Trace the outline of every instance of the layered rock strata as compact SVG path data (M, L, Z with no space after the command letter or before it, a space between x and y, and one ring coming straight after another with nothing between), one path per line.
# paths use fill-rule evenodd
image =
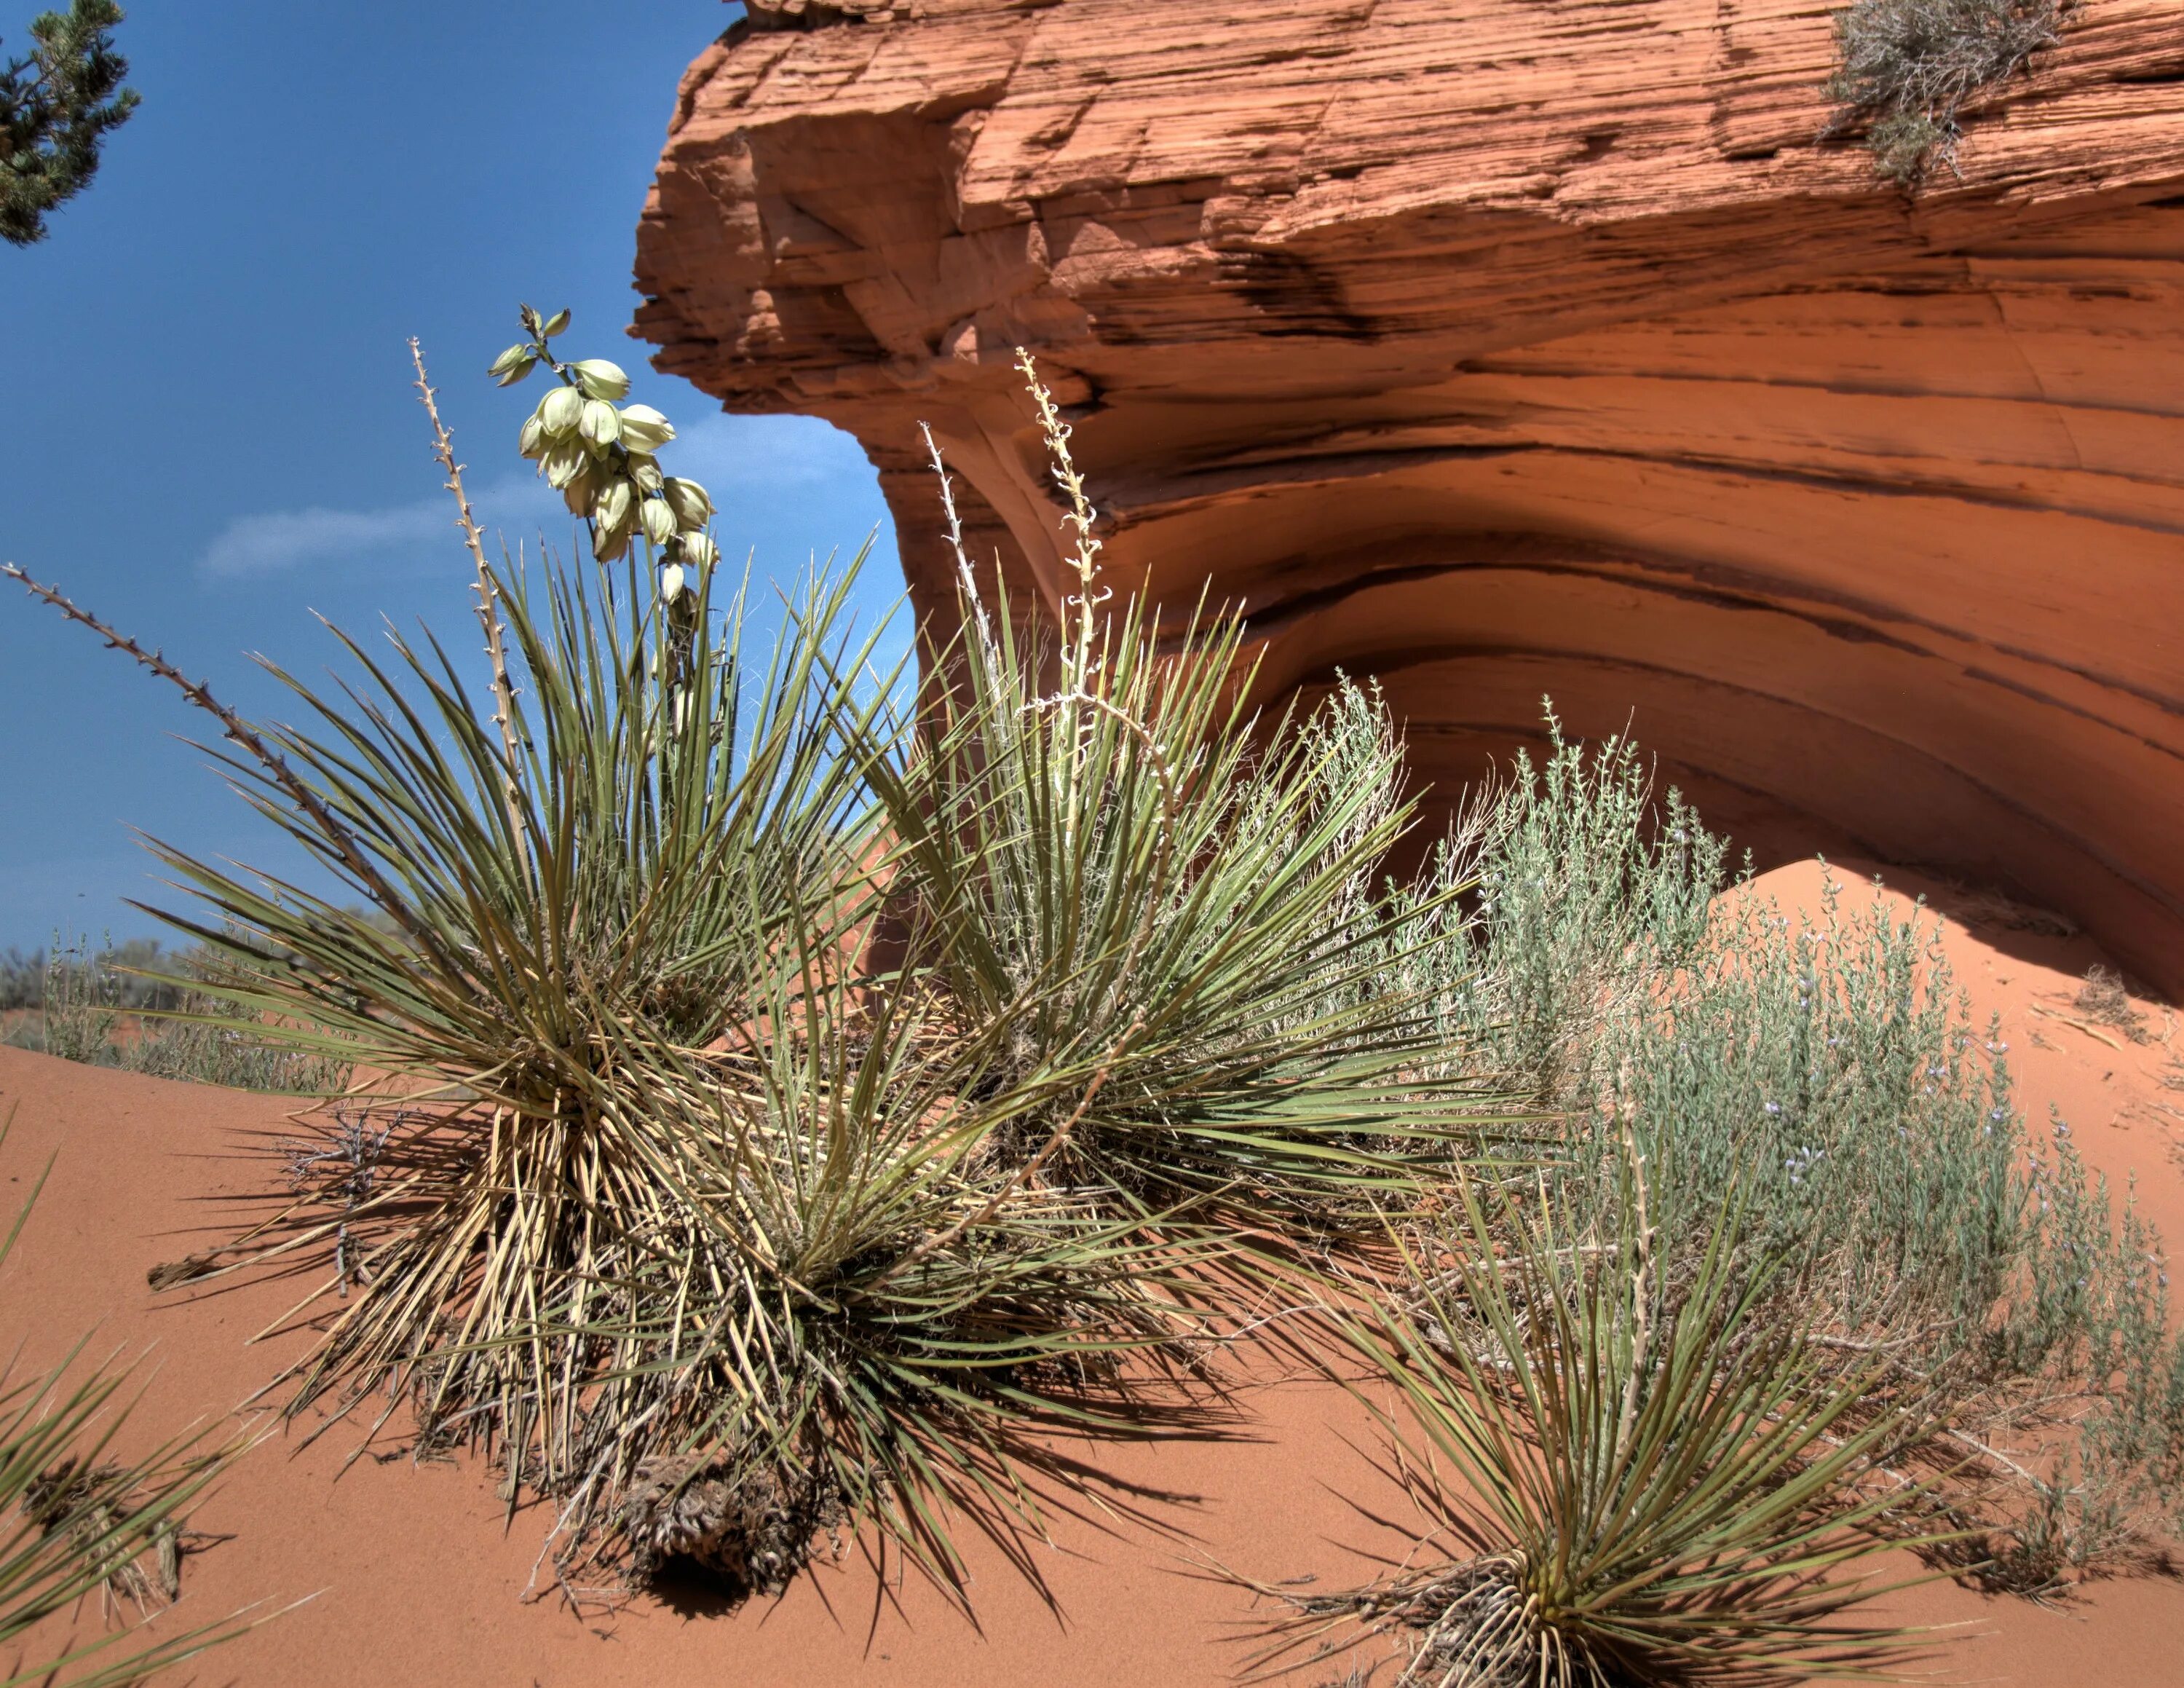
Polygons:
M2184 31L2171 0L2081 0L2056 49L1968 113L1958 170L1908 197L1880 182L1852 134L1827 135L1831 16L1801 0L759 0L752 16L692 65L639 235L640 334L731 410L813 412L855 433L881 471L920 607L953 612L917 422L931 423L962 484L974 549L1050 603L1060 590L1057 515L1011 353L1027 345L1069 407L1117 583L1245 604L1271 691L1374 674L1405 719L1416 763L1446 791L1538 731L1542 694L1583 734L1630 729L1763 860L1821 847L1926 865L2071 914L2148 981L2184 988Z

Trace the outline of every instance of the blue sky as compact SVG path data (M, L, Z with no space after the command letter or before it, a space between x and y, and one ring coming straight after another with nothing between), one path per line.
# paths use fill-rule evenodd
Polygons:
M514 453L514 433L538 390L494 388L483 368L513 338L517 300L574 310L566 347L620 361L682 432L663 460L714 492L722 555L782 579L882 528L863 599L876 614L901 590L878 483L854 441L813 419L727 417L688 383L654 374L624 331L638 301L630 282L635 226L683 68L741 9L710 0L603 5L561 0L406 0L302 8L283 0L131 0L118 38L144 104L113 140L94 187L56 215L42 245L0 249L0 376L8 420L0 455L0 556L57 583L248 709L276 707L276 691L247 659L255 651L310 675L333 660L315 611L354 631L422 618L461 643L470 633L466 576L407 369L406 338L421 338L482 518L516 537L566 534L567 518ZM290 866L258 823L175 737L203 724L154 681L6 584L0 625L0 947L42 946L54 930L121 938L159 931L125 897L159 899L132 825L200 852ZM0 51L20 51L36 0L0 0Z

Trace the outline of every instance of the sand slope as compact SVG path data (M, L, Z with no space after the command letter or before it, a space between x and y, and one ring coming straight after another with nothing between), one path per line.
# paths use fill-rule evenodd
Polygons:
M1255 1392L1258 1441L1117 1451L1112 1464L1135 1480L1203 1499L1167 1510L1186 1540L1065 1523L1043 1555L1061 1618L984 1552L976 1591L983 1635L916 1585L876 1613L872 1576L857 1562L734 1614L649 1600L581 1623L551 1600L521 1603L547 1520L533 1511L508 1521L476 1466L343 1463L359 1434L344 1426L308 1449L292 1434L256 1450L198 1514L198 1524L235 1537L189 1562L184 1603L162 1624L210 1619L250 1601L317 1597L203 1663L196 1680L267 1688L506 1684L527 1688L833 1684L942 1688L1162 1688L1226 1682L1245 1654L1232 1639L1249 1608L1230 1589L1179 1574L1195 1552L1262 1577L1355 1577L1362 1568L1338 1542L1385 1547L1336 1491L1384 1501L1351 1439L1368 1439L1357 1406L1327 1385L1287 1383ZM272 1182L264 1152L284 1131L283 1103L96 1070L0 1048L0 1118L15 1117L0 1165L11 1199L55 1155L52 1178L0 1288L0 1338L36 1364L94 1323L103 1346L157 1346L139 1429L147 1437L234 1407L295 1350L292 1339L243 1345L293 1299L296 1286L263 1283L229 1293L151 1298L145 1270L181 1254L242 1195ZM2029 1114L2060 1105L2090 1163L2119 1181L2135 1174L2141 1203L2170 1238L2184 1238L2184 1093L2162 1085L2169 1048L2100 1040L2035 1009L2064 1012L2093 952L2081 941L1994 930L1953 934L1949 947L1980 1010L2000 1009ZM2184 1585L2135 1580L2095 1585L2064 1611L2047 1611L1938 1585L1893 1602L1907 1618L1967 1625L1936 1662L1944 1680L2060 1685L2184 1685ZM1769 875L1763 888L1791 901L1813 894L1819 869L1808 864Z

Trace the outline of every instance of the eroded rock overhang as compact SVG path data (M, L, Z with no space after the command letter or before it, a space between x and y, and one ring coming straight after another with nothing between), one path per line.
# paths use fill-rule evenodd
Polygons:
M1768 859L1820 847L1926 865L2073 914L2153 984L2184 988L2184 36L2171 0L2085 0L2035 71L1969 115L1958 169L1908 198L1885 186L1851 137L1822 138L1834 42L1826 7L1739 0L1016 0L761 1L767 29L737 28L691 67L639 238L640 334L731 410L816 413L855 433L882 472L919 607L953 613L917 422L930 422L965 488L974 545L1027 591L1057 590L1057 515L1011 355L1028 345L1069 407L1117 582L1245 603L1272 690L1325 684L1336 668L1382 678L1424 774L1449 791L1539 729L1542 694L1586 735L1630 728L1715 819Z

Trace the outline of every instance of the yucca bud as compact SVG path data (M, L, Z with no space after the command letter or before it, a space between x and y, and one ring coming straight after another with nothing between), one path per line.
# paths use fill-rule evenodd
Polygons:
M671 601L692 590L683 568L679 566L670 564L662 570L660 581L660 596L665 601Z
M565 307L543 322L537 331L540 338L552 338L566 330L571 319L570 310Z
M717 549L713 540L702 532L689 531L680 534L677 543L680 554L685 562L701 569L711 567L717 560Z
M700 528L714 512L714 507L704 488L694 481L678 478L667 478L663 483L663 490L682 527L692 528Z
M579 434L586 441L602 448L615 443L620 433L618 415L613 405L598 399L588 399L582 402L578 428Z
M627 480L617 477L606 488L599 499L594 511L594 521L604 526L622 527L630 513L632 498L632 489Z
M506 349L494 361L488 372L503 387L513 384L526 377L538 361L529 344L519 344Z
M587 449L580 440L565 439L555 442L545 453L542 461L542 471L549 484L557 489L565 489L587 467L590 460Z
M519 436L519 454L526 460L535 460L543 453L548 444L542 417L535 412L522 425Z
M627 553L631 535L627 528L594 522L593 550L595 559L602 562L617 560Z
M655 460L649 456L640 452L630 451L626 457L622 467L642 492L650 494L661 492L665 480Z
M662 414L651 406L640 404L626 406L621 413L621 437L624 444L632 450L651 452L676 437L676 430Z
M585 399L577 389L565 385L549 393L540 405L538 413L547 435L558 439L572 433L580 420Z
M605 481L605 472L596 461L586 456L583 466L562 491L566 506L572 515L581 517L587 516Z
M640 506L642 524L648 538L655 545L665 545L677 532L674 514L662 499L645 498Z
M629 389L629 378L620 366L608 361L593 359L577 361L568 366L587 396L595 400L616 400L625 397Z

